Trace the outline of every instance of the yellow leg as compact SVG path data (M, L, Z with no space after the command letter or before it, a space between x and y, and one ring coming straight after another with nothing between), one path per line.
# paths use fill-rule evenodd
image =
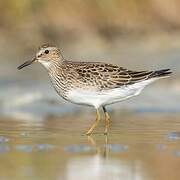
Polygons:
M92 132L94 129L98 124L100 120L100 115L98 109L96 109L96 119L92 126L91 127L87 132L86 135L88 135L88 136L92 134Z
M105 129L104 134L107 135L108 133L109 128L110 124L110 117L108 113L109 112L107 112L105 107L103 107L103 109L105 116Z

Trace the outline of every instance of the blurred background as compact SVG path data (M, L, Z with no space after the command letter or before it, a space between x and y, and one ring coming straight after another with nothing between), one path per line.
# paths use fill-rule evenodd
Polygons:
M180 164L180 140L180 80L180 1L176 0L86 0L55 0L51 1L45 0L0 0L0 119L0 158L1 162L0 169L0 179L8 179L12 178L23 179L29 178L36 179L75 179L86 176L88 172L95 179L108 179L108 177L132 179L179 179L178 171L174 172ZM45 43L55 44L60 47L63 54L66 59L85 61L99 61L116 64L134 70L153 70L167 68L172 68L173 74L170 78L161 80L146 88L141 95L130 100L111 106L109 110L113 120L111 129L110 146L104 148L104 137L100 135L103 131L103 121L97 132L97 143L91 140L89 146L89 142L82 134L92 123L95 115L93 109L67 103L58 96L51 86L46 70L40 64L35 64L20 71L17 70L17 66L34 56L39 46ZM98 166L90 172L85 167L86 161ZM111 150L112 155L106 162L101 155L105 152ZM84 168L85 175L79 174L75 171L80 170ZM157 167L153 168L154 164L153 160L157 160ZM56 153L54 159L51 155L52 151ZM10 167L15 167L13 171L9 173ZM12 156L17 160L11 163ZM32 159L38 158L37 162ZM40 154L41 150L45 154ZM171 168L167 165L171 163Z
M32 58L35 54L39 46L45 43L49 43L54 44L61 48L63 55L67 59L86 61L103 61L117 64L133 70L142 70L146 69L151 70L165 68L171 68L173 72L173 77L166 80L162 80L151 87L157 87L158 83L164 86L171 84L166 91L159 89L149 93L151 101L158 98L157 105L157 109L162 110L161 106L169 104L168 111L180 111L179 101L172 94L179 94L180 90L179 80L180 72L179 48L180 46L180 13L179 15L180 3L176 0L151 0L145 1L133 0L125 1L121 0L85 1L78 0L72 1L61 1L55 0L51 2L44 0L29 1L15 0L8 0L6 1L0 1L0 8L1 12L0 21L0 45L1 63L0 70L1 100L5 109L3 113L7 115L13 114L14 109L17 105L20 98L22 104L26 102L35 101L39 98L45 100L50 97L54 96L56 102L58 97L52 89L48 81L49 80L46 72L41 66L36 64L31 67L18 72L16 67L24 61ZM15 110L14 114L21 114L23 118L27 118L31 115L25 112ZM143 103L148 96L144 95L137 99ZM167 101L163 102L160 99L164 100L164 96L169 97ZM15 103L11 110L7 105L11 106ZM40 109L45 105L40 105ZM68 103L67 106L72 106ZM130 105L128 101L127 106Z

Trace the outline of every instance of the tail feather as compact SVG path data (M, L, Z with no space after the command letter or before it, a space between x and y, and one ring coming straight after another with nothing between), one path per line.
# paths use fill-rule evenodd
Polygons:
M170 69L163 69L161 70L153 71L151 75L150 75L148 79L153 78L157 78L169 76L172 72L171 73Z

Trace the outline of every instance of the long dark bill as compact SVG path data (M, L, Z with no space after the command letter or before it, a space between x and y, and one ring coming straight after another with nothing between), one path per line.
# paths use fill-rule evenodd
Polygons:
M16 68L19 70L25 67L31 65L35 60L36 62L36 58L33 58L33 59L25 62L21 65Z

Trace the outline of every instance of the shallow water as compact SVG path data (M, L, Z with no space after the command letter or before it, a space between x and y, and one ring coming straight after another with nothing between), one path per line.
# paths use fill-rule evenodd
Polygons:
M0 179L36 179L60 179L67 180L92 179L96 180L103 179L163 179L179 179L180 175L179 169L180 165L180 124L178 115L171 115L133 114L127 114L125 115L112 113L112 122L109 136L103 136L103 120L93 136L89 138L82 133L91 125L93 119L93 115L71 115L58 118L50 118L44 121L38 122L14 120L10 119L0 119Z

